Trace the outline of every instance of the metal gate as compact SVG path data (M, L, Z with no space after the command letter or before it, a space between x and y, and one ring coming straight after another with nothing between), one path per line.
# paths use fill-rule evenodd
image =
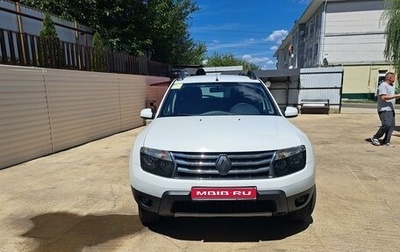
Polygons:
M307 100L328 100L329 102L330 111L341 113L341 101L343 82L343 68L337 67L330 67L328 68L309 68L300 70L300 82L298 98L298 104L302 104L302 101Z
M302 100L329 100L330 112L340 112L341 108L341 100L343 81L343 68L339 67L328 67L326 68L306 68L300 69L268 70L261 70L256 73L269 87L272 94L276 100L279 106L282 110L288 106L298 107L302 104Z

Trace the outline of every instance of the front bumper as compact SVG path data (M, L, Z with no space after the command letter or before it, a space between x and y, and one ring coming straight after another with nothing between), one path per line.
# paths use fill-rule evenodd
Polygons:
M235 216L273 216L284 215L288 213L305 207L311 199L315 189L315 184L314 186L300 193L287 197L283 191L278 190L258 191L256 200L215 200L195 201L191 200L190 191L166 191L160 198L149 195L139 191L131 187L132 192L136 202L142 208L150 212L156 213L162 216L189 217Z

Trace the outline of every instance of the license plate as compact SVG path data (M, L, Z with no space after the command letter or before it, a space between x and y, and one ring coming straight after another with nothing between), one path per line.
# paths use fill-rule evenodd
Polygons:
M252 200L256 199L257 193L256 187L218 187L214 188L208 187L193 187L191 190L191 196L192 200Z

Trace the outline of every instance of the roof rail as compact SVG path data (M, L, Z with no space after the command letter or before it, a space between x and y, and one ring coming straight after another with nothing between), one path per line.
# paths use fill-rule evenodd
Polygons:
M174 65L173 68L177 68L181 69L188 68L201 68L204 66L202 65Z
M199 67L196 72L195 75L206 75L206 74L205 70L201 67Z
M172 71L171 69L171 74L170 79L172 80L178 78L176 79L182 80L188 76L190 76L190 75L186 69L187 68L198 68L195 74L196 75L206 75L206 73L204 69L203 70L203 65L174 65Z
M238 74L241 75L249 77L251 79L257 79L257 77L253 71L249 70L245 71L243 71Z

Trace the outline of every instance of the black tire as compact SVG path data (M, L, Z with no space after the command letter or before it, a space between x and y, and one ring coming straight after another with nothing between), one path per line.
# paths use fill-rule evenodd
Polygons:
M311 218L311 216L315 207L316 202L316 198L317 194L316 188L314 188L314 191L311 199L308 204L304 207L300 209L295 211L288 214L289 219L292 221L299 222L303 222Z
M142 225L147 226L149 225L160 221L160 215L156 214L157 213L150 212L144 209L139 206L138 209L139 214L139 218L142 224Z

